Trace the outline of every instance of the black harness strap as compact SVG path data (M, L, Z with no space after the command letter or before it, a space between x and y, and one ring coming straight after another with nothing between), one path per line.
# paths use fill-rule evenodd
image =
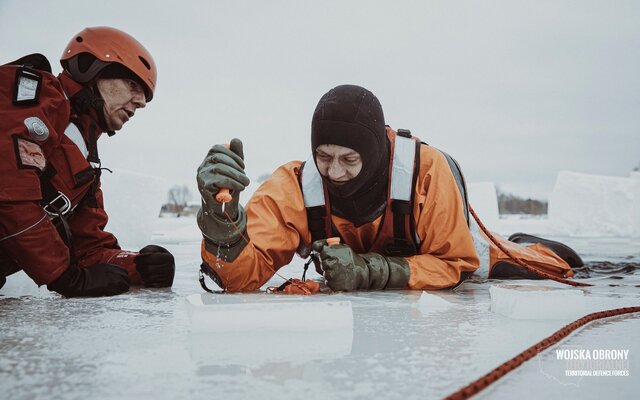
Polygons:
M100 208L96 196L96 194L100 184L100 179L102 172L100 159L98 154L97 139L97 126L92 119L89 129L87 148L89 152L87 158L88 162L98 165L93 169L95 176L90 188L84 199L85 204L90 208Z
M417 186L417 182L420 170L421 162L421 155L420 157L422 143L420 141L416 140L414 171L412 182L412 186L411 193L414 194L411 198L411 210L409 213L409 231L412 242L416 243L418 239L416 232L416 222L413 214L413 210L415 205L414 198L416 191Z
M407 257L417 254L417 247L414 241L414 236L408 236L407 234L410 230L408 228L413 220L412 215L412 202L397 200L392 200L391 207L393 218L393 237L386 240L384 244L385 255L390 256L398 256Z
M77 265L77 261L74 242L73 234L68 223L67 218L71 213L71 204L65 204L65 201L61 200L64 195L55 188L51 181L57 172L52 165L49 165L40 175L40 182L42 197L41 205L50 217L60 236L69 250L71 265ZM68 207L68 209L61 209L61 207Z
M326 229L326 211L325 206L318 206L306 208L307 216L308 223L312 238L312 242L318 240L327 238Z
M42 196L42 205L44 206L52 203L59 193L55 188L51 182L52 178L58 173L53 166L49 164L45 170L41 173L39 177Z
M77 266L77 260L74 239L73 234L67 221L65 214L53 204L49 204L49 207L53 209L57 214L56 218L52 221L56 227L60 236L67 247L69 251L70 263L71 266Z

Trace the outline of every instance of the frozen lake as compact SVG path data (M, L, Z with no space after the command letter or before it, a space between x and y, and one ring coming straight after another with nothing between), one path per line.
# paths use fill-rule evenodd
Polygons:
M498 283L547 285L539 281L468 281L455 291L430 292L437 297L422 297L421 291L406 291L324 295L298 300L262 294L238 295L207 295L201 298L212 305L199 308L200 317L216 319L217 305L270 302L279 309L286 309L291 302L351 302L353 325L309 331L287 330L287 323L293 326L301 310L291 306L290 322L284 321L282 329L263 327L241 332L197 332L188 314L187 296L204 293L197 282L200 238L194 219L157 219L152 242L167 247L176 257L177 274L172 289L140 289L112 298L66 300L37 287L21 273L8 278L6 286L0 291L0 399L207 399L216 398L239 399L301 398L336 399L413 399L440 398L462 387L571 321L548 318L515 319L490 311L489 287ZM477 397L481 398L638 398L640 394L640 314L629 317L618 317L593 323L511 373ZM598 285L584 290L588 298L612 298L629 306L640 305L640 250L640 241L620 238L559 238L575 248L587 262L607 261L613 264L579 272L582 277ZM627 376L609 377L565 377L565 370L576 365L557 359L554 349L628 349ZM503 221L497 230L502 234L524 229L534 234L538 221ZM301 277L301 259L281 271L285 277ZM269 309L261 311L261 319L269 319ZM282 280L276 277L269 285L279 284ZM331 321L330 314L318 316Z

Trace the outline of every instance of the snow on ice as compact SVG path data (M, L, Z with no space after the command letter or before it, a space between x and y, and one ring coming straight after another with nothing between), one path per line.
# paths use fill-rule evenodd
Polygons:
M592 175L563 171L558 175L554 189L550 197L548 214L551 227L555 233L563 235L594 236L608 236L627 237L640 230L637 219L637 211L640 207L640 199L636 193L636 186L639 180L633 178Z

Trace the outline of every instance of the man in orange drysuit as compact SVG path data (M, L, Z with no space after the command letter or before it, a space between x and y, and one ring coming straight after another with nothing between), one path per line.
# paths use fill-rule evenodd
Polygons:
M52 75L49 62L41 54L33 54L0 67L0 205L0 287L6 282L5 276L22 269L39 285L43 285L67 297L114 295L128 291L131 284L143 284L149 287L171 287L175 271L173 255L161 247L150 245L137 252L121 250L115 237L103 230L107 222L100 185L100 164L96 143L103 131L112 135L152 98L156 83L156 66L149 52L131 36L111 27L86 28L71 39L61 58L63 72L57 76Z
M219 145L212 148L197 171L203 206L197 219L204 238L202 245L202 270L227 291L245 291L258 289L281 267L288 264L296 252L306 258L312 248L319 256L318 269L331 289L341 291L395 289L436 289L453 287L484 264L488 275L503 277L509 275L528 277L531 273L514 264L468 220L464 183L457 164L445 153L422 143L404 130L395 131L385 125L382 108L376 97L366 89L352 85L342 85L331 90L321 98L313 115L311 134L312 156L307 162L294 161L281 166L255 193L245 208L238 204L239 194L250 182L244 173L243 143L234 138L229 148ZM512 240L531 244L525 246L499 238L515 255L542 271L564 278L573 274L567 261L577 265L581 263L577 254L563 244L520 234ZM233 197L224 210L214 196L222 188L230 188ZM341 245L328 245L325 239L332 236L341 237Z

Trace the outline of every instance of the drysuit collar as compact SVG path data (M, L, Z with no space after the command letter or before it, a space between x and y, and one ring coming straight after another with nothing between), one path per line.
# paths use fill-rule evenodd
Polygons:
M107 128L104 113L104 99L102 98L95 82L87 85L83 85L75 81L67 71L63 71L58 77L71 104L72 112L80 117L86 116L93 120L97 125L101 132L107 132L109 136L113 136L115 132L111 131Z

